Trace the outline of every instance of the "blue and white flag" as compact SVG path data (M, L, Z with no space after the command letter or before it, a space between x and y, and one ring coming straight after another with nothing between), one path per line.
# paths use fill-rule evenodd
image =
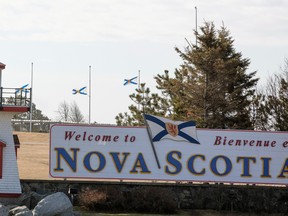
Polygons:
M149 127L151 132L152 140L154 142L161 141L159 140L166 139L170 139L176 141L183 141L192 143L196 144L200 144L197 137L196 128L196 123L193 121L185 121L187 122L179 121L173 121L169 119L161 117L145 114L144 116Z
M139 77L136 77L138 76L134 77L130 79L124 79L124 85L123 83L124 86L130 84L138 85L136 84L138 83L134 80Z
M86 90L87 87L85 86L79 89L72 89L72 94L78 94L87 95Z
M20 88L17 88L15 92L15 94L19 93L19 92L23 93L22 92L28 93L29 91L29 89L25 87L28 87L29 84L26 84L24 85Z

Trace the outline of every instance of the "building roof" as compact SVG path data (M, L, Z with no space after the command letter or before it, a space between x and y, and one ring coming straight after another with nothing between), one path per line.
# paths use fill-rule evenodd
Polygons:
M0 62L0 69L5 69L6 65Z

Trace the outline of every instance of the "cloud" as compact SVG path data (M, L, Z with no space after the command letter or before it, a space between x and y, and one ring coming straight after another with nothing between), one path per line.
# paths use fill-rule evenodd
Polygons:
M288 32L288 28L286 24L288 20L287 14L288 2L283 0L270 1L268 0L232 0L206 1L197 1L199 20L199 25L204 19L207 21L213 21L217 27L222 25L223 21L228 30L229 29L238 44L255 45L281 45L285 44L288 45L288 41L286 40Z
M180 17L185 5L182 6L170 7L175 5L175 1L167 1L167 4L163 4L163 1L131 1L127 0L121 1L113 0L107 1L99 0L95 1L91 0L76 1L68 0L56 1L54 0L50 1L36 0L22 1L10 0L1 5L5 13L1 13L0 17L1 31L1 39L16 39L58 41L93 41L101 39L126 39L130 40L135 38L146 39L161 39L167 35L177 35L185 25L184 21L185 17Z
M223 21L225 25L232 33L238 43L253 44L269 43L272 44L288 43L286 39L288 30L287 24L288 18L286 15L288 6L288 2L283 0L269 1L251 0L234 0L230 1L226 0L213 1L167 0L147 0L143 1L127 0L84 0L80 1L72 0L52 0L48 1L40 0L27 0L23 1L15 0L1 1L1 6L0 23L1 27L0 34L0 40L20 40L41 41L74 42L91 42L99 40L126 41L138 41L143 40L160 41L165 42L182 40L186 37L193 37L193 30L195 27L195 12L194 7L197 6L198 10L198 25L202 25L204 20L215 22L216 26L221 26Z

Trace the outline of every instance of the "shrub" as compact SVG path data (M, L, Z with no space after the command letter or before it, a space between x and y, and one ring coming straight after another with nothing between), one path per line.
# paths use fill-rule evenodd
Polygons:
M79 204L84 207L90 210L103 209L105 209L105 205L107 198L107 196L105 192L95 189L91 189L93 190L87 190L79 194Z
M146 213L161 213L159 214L168 213L172 213L176 212L177 206L177 204L174 198L173 193L169 189L158 187L138 187L140 188L135 188L131 194L130 200L131 198L130 206L131 204L132 208L137 212Z
M122 192L116 187L104 187L101 186L95 189L89 189L89 188L79 194L79 204L84 207L90 210L106 210L106 212L108 208L109 211L122 210L124 205L124 200L122 194Z
M96 211L103 210L113 212L128 212L151 213L172 213L176 212L177 205L172 192L168 189L159 187L132 187L130 190L120 191L119 187L112 186L108 187L100 187L96 189L91 189L80 193L79 198L79 203L84 207L90 210Z

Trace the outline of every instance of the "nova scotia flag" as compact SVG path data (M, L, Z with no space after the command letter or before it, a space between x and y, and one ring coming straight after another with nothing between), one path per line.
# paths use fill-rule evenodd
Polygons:
M173 121L169 119L161 117L150 115L145 114L144 116L149 127L151 132L152 140L154 142L161 141L159 140L166 139L170 139L176 141L183 141L192 143L196 144L200 144L197 137L196 128L196 123L193 121L185 121L187 122L179 121Z

